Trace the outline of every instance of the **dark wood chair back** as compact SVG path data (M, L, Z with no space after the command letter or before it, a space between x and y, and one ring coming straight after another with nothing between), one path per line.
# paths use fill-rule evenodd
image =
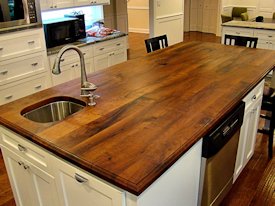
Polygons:
M252 48L256 48L257 46L258 38L254 37L235 36L233 35L225 35L224 42L225 45L232 45L243 46Z
M147 53L149 53L156 50L163 48L168 47L168 44L167 35L163 35L161 36L155 37L148 39L145 40L145 42Z
M258 129L259 134L260 133L267 134L268 136L268 156L271 160L273 156L273 144L275 125L275 96L274 89L271 88L267 86L265 86L264 91L263 99L262 101L260 118L264 119L265 121L265 123L263 127Z

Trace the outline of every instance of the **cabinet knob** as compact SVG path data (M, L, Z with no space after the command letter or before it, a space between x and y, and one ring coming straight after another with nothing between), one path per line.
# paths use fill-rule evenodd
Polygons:
M105 49L103 48L98 49L101 50L101 51Z
M13 95L7 95L9 96L5 96L5 99L10 100L8 99L12 99Z
M37 89L41 89L42 87L42 85L38 85L33 88Z
M18 144L18 147L19 151L24 152L28 151L27 150L26 147L25 147L20 144Z
M36 42L33 40L29 41L28 40L28 44L34 44Z
M0 51L1 51L5 48L2 47L0 47Z
M23 166L25 170L29 169L30 167L29 166L24 164L24 166Z
M39 64L36 62L31 64L33 66L37 66Z
M76 173L75 174L75 180L76 178L77 182L82 183L88 182L88 179Z
M251 99L253 101L255 101L257 98L256 94L255 96L254 94Z
M1 71L0 74L2 75L6 75L8 72L8 70L3 70L5 71Z
M18 163L20 166L25 164L21 161L18 162Z
M274 36L270 35L267 37L271 38Z

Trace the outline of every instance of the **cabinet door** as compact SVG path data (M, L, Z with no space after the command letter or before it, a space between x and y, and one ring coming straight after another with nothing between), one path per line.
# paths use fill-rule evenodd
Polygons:
M271 42L267 40L263 40L259 39L257 44L257 48L266 49L270 49L270 44Z
M75 2L75 6L89 5L90 5L92 1L88 0L75 0L74 4Z
M74 0L53 0L53 7L56 8L60 8L73 7L74 5Z
M253 107L249 112L250 113L248 117L248 125L247 130L248 128L247 136L244 153L244 164L245 166L254 153L255 144L258 126L261 107L262 98L259 98L255 103Z
M94 58L94 67L95 71L96 71L106 68L110 65L109 61L110 57L109 59L110 54L108 53L106 54L99 55L95 57Z
M88 205L95 206L124 206L124 199L125 194L121 191L108 185L86 173L68 164L61 160L57 160L56 167L57 165L57 175L56 173L57 180L57 184L59 195L63 205L70 206L80 206L78 205L84 206Z
M54 86L71 80L78 77L75 76L76 73L74 69L75 69L76 63L72 63L67 65L61 66L61 73L57 75L53 74L52 75L52 81ZM79 74L80 76L80 71Z
M45 10L47 10L53 8L53 0L40 0L40 6L42 11Z
M111 52L110 58L111 58L110 62L110 66L121 63L127 60L127 56L126 51L125 49L120 49L118 50L117 50L112 53Z
M3 156L13 191L15 198L16 204L20 206L53 206L57 205L56 190L55 185L54 178L33 165L29 162L4 147L2 147Z

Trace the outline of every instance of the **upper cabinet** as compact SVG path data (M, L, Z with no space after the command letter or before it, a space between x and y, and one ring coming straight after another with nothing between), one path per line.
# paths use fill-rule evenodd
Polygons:
M40 0L40 5L42 10L57 9L63 8L70 7L74 5L74 0Z
M80 6L97 5L106 5L110 4L110 0L40 0L41 11L42 10L47 10L56 9L67 8L76 6Z

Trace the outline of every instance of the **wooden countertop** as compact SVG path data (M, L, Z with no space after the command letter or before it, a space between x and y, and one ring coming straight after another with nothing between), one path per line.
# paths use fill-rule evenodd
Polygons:
M74 80L18 100L0 107L0 123L30 140L84 169L134 194L138 195L143 191L165 171L193 145L215 126L223 117L228 114L252 88L263 79L275 64L275 51L222 45L213 43L189 42L175 45L140 58L117 65L89 76L89 80L99 86L96 92L102 97L97 100L97 107L87 107L62 121L51 124L36 123L26 119L20 115L21 110L37 102L56 96L69 96L80 99L80 79Z

